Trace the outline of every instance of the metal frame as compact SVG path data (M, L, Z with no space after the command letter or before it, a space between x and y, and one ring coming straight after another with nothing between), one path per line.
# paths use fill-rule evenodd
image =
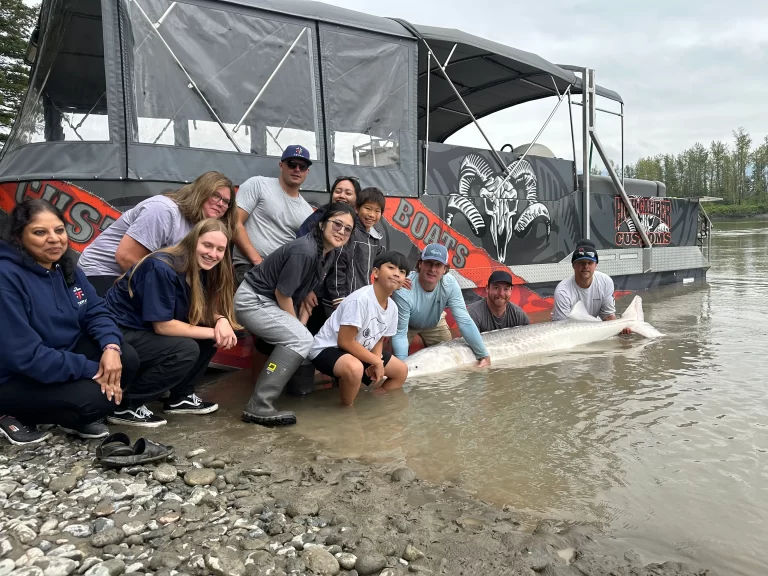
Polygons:
M652 249L652 244L624 188L623 183L620 179L611 165L597 134L595 126L595 113L598 109L595 105L596 92L595 73L592 69L584 68L582 73L584 90L582 103L583 109L583 153L584 223L586 238L589 238L590 227L589 208L590 196L589 192L590 168L588 146L591 141L601 158L611 179L625 206L643 242L645 248Z

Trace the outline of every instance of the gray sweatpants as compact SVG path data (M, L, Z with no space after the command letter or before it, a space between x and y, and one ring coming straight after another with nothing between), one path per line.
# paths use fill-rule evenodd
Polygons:
M243 282L237 290L234 301L235 311L238 322L244 326L254 336L270 344L284 346L306 358L313 344L313 337L305 326L295 317L285 312L275 301L255 293L248 282Z

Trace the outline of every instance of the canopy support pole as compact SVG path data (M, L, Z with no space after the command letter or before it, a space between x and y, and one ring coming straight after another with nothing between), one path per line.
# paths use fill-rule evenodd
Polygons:
M283 65L295 47L298 42L306 32L307 28L303 28L300 32L269 77L241 118L237 123L233 129L233 132L237 132L246 118L263 94Z
M424 148L424 164L423 195L428 195L428 174L429 152L429 140L430 118L430 105L431 83L431 65L432 55L431 51L428 51L427 56L427 77L426 112L426 126Z
M571 139L572 143L573 165L573 183L574 185L573 190L578 190L578 185L576 169L576 157L575 136L571 96L570 92L568 92L568 100L569 104L568 109L569 111Z
M584 238L590 239L591 235L590 190L590 171L589 148L591 127L593 126L594 118L594 111L593 92L589 84L590 80L594 81L594 73L591 69L583 68L582 73L582 164L583 219L582 234Z
M594 122L594 113L595 85L594 70L585 68L583 80L585 89L583 95L585 99L584 114L585 123L584 128L584 164L585 168L584 183L588 182L589 174L589 164L587 148L590 139L600 156L608 173L626 208L643 242L644 248L651 249L652 245L644 228L626 192L622 183L610 162L595 129ZM588 208L589 197L587 184L585 188L585 216L589 216ZM586 221L588 232L590 221ZM649 268L643 271L649 272Z
M164 46L188 80L192 89L196 92L210 112L215 120L238 152L243 153L232 135L221 120L189 74L186 69L177 57L162 35L148 16L139 3L135 0L135 4L144 18L161 41Z

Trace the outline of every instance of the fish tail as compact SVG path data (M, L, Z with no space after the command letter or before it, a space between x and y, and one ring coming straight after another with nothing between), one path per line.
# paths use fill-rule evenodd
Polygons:
M642 300L639 296L635 296L627 308L622 316L622 320L631 320L630 327L632 331L641 335L647 338L656 338L664 335L644 320L644 314L642 306Z

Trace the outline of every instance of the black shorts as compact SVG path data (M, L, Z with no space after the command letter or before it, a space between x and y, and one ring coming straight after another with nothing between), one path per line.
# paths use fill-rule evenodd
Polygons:
M323 350L312 362L316 369L327 376L336 377L333 370L336 363L342 356L350 353L337 347L331 347ZM362 361L364 371L362 379L362 383L367 386L372 383L370 378L365 372L371 365ZM385 367L393 355L385 350L382 354L383 363Z

